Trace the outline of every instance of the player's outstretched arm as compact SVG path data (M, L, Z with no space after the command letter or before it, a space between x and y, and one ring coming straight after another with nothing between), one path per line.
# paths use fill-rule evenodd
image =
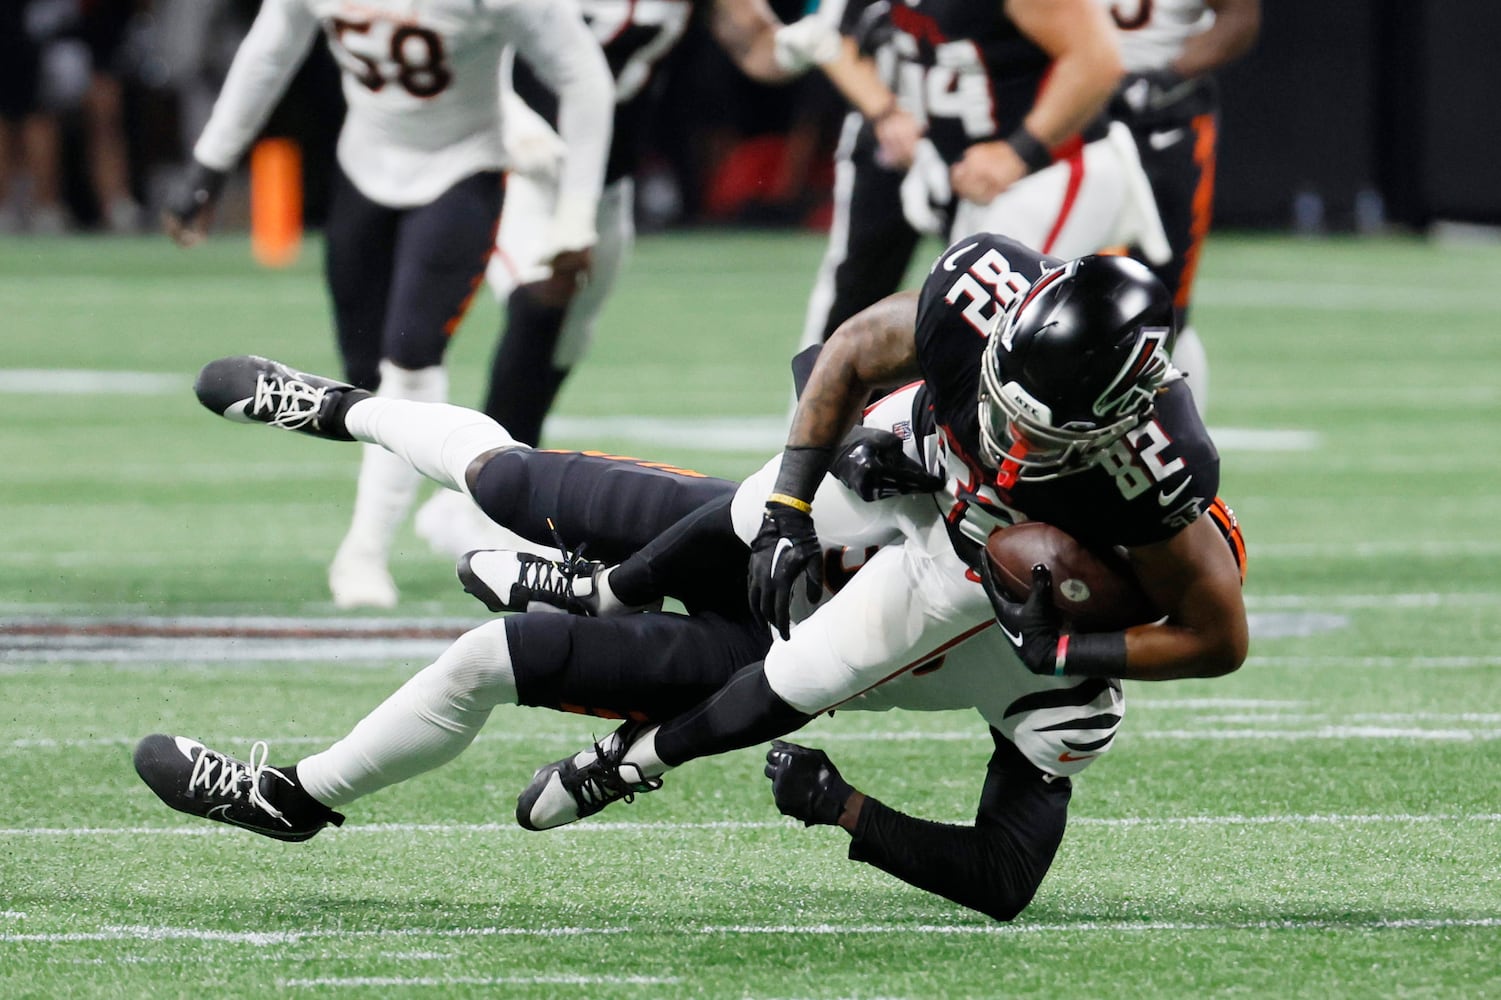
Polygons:
M577 4L569 0L527 0L501 7L505 37L559 98L557 131L565 153L558 175L558 196L548 238L550 250L546 255L563 298L584 279L591 263L591 249L597 241L596 218L611 141L615 86L602 50L584 22Z
M716 0L710 15L710 29L715 38L742 71L754 79L767 83L781 83L797 78L810 69L838 57L840 53L840 36L834 20L815 13L790 24L783 24L764 0Z
M999 744L989 766L975 826L941 823L904 814L849 786L824 751L778 740L772 743L764 773L772 782L774 799L780 811L809 825L838 825L852 837L849 858L872 865L912 885L1000 920L1012 920L1029 904L1049 868L1063 834L1071 788L1067 778L1048 781L1009 744Z
M225 176L239 160L264 125L317 36L318 21L302 0L265 0L237 51L210 117L194 147L188 171L166 201L162 221L165 232L180 246L192 246L205 239Z
M874 389L894 385L918 374L915 334L917 294L899 293L870 306L838 327L823 348L800 398L773 491L767 500L760 529L751 542L748 588L750 606L785 638L789 636L791 592L803 580L809 602L816 602L822 593L821 550L811 514L811 502L824 475L829 471L835 448L855 423L864 402Z

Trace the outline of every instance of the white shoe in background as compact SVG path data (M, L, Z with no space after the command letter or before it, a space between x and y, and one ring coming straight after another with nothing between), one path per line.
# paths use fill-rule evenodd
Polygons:
M391 576L385 559L376 554L352 545L347 540L341 546L329 568L328 583L335 606L342 610L365 608L390 609L397 607L399 592Z
M557 559L560 553L555 547L534 543L493 521L466 495L447 489L440 489L417 510L414 527L417 535L428 544L435 554L455 559L476 549L501 549L525 552Z

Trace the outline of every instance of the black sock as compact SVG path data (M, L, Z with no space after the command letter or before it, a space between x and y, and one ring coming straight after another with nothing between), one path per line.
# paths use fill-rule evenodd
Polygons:
M530 284L516 287L508 299L506 328L492 359L489 393L483 411L503 426L518 441L532 446L538 443L543 421L570 370L553 365L567 307L543 304Z
M751 746L792 732L814 718L790 706L770 689L761 661L741 669L718 691L696 707L662 725L655 735L655 753L666 764L677 766L689 760Z
M298 779L296 765L277 768L289 781L285 782L271 776L262 782L262 792L272 804L296 825L301 825L298 821L313 821L322 819L336 826L342 825L343 817L330 807L320 802L305 790Z

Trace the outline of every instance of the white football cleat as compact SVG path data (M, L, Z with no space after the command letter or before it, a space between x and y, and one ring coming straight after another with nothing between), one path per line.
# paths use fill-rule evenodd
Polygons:
M384 559L374 554L342 546L328 569L328 583L335 606L342 610L365 608L390 609L397 607L399 593Z
M426 542L435 554L456 559L468 552L481 549L499 549L527 552L553 558L560 556L556 548L531 542L490 519L468 496L447 488L439 490L417 510L414 527L417 536Z

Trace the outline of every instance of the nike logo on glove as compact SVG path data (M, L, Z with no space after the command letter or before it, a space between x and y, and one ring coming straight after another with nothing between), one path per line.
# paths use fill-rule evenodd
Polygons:
M784 554L792 550L793 544L788 538L779 538L773 552L772 561L772 574L775 575L779 563Z
M1003 633L1013 646L1019 649L1023 646L1024 638L1022 634L1018 632L1014 633L1003 623L997 622L998 626Z

